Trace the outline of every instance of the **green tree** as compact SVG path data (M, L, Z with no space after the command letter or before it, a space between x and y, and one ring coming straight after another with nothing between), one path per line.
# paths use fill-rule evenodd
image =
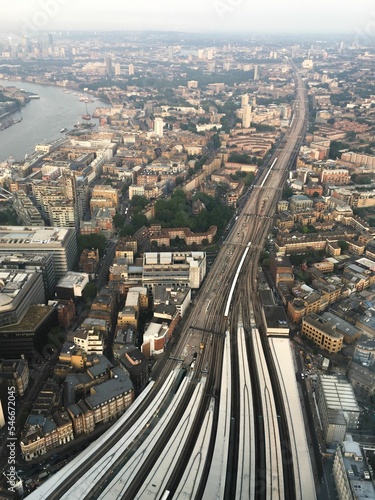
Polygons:
M79 256L85 248L93 248L98 249L101 257L104 253L106 245L106 237L102 234L85 234L83 235L78 235L77 238L78 254L79 252Z
M87 304L87 302L91 302L96 296L97 292L97 288L94 282L89 282L85 287L82 293L83 298Z
M247 173L245 178L244 181L244 182L247 187L251 186L254 182L255 176L253 172L248 172L250 173Z
M252 157L246 153L241 154L241 153L234 152L229 155L229 160L230 162L248 164L253 164Z
M332 141L330 145L329 156L332 159L336 159L340 157L341 157L341 150L349 149L349 144L344 142L338 141Z
M117 212L113 218L113 220L114 226L118 229L123 227L125 223L126 219L127 218L123 215Z
M13 207L10 207L5 210L1 210L0 213L0 224L3 225L17 225L18 223L18 219L17 214Z
M132 226L137 230L141 228L143 226L149 226L149 222L147 218L144 214L140 213L136 214L135 214L132 219Z
M176 213L175 218L175 223L177 226L178 227L189 227L190 223L189 217L187 213L183 211L180 211Z
M149 200L146 198L142 196L136 195L135 194L132 198L131 202L131 206L134 207L135 211L139 211L144 209L149 203Z
M349 244L344 240L339 240L337 243L337 244L340 248L342 252L344 252L348 250L349 248Z
M135 233L136 229L131 225L127 224L122 227L119 232L119 236L122 237L131 236Z
M349 140L355 140L356 138L356 132L352 130L347 132L345 138Z
M284 200L288 200L292 195L293 197L294 192L292 188L288 187L285 187L282 193L282 199Z

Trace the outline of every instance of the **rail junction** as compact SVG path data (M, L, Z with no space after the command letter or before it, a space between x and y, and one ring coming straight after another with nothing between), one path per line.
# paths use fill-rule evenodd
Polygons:
M307 104L302 79L294 66L296 95L292 125L285 134L267 168L261 172L221 249L195 300L195 305L184 323L179 341L157 380L152 381L125 414L99 439L29 496L31 500L136 499L235 499L315 499L316 495L310 459L306 451L303 422L297 420L302 414L294 411L289 400L293 395L283 378L288 371L295 371L278 360L275 344L262 334L261 315L256 282L259 256L266 240L279 195L300 148L305 132L307 117ZM186 361L186 345L194 346L198 354L195 360ZM283 349L288 349L289 339L276 339L283 342ZM298 397L294 395L293 404L299 405ZM295 426L303 427L296 432Z

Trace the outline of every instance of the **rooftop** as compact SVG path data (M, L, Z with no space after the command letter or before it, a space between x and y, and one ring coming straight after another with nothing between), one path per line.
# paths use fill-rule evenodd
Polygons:
M15 331L24 333L34 331L43 320L54 310L54 306L47 306L42 304L40 305L31 305L26 313L20 322L16 324L5 326L0 328L0 332L11 331Z
M350 337L354 337L361 334L361 330L358 328L352 325L343 319L336 315L331 312L323 312L320 316L330 322L331 324L336 326L336 330L346 336Z
M55 245L62 246L61 245L69 231L74 231L74 229L66 228L38 227L16 226L0 226L0 244L9 244L7 245L16 244L26 244L30 245L43 244Z
M321 375L319 377L323 391L326 404L328 409L335 410L340 410L354 412L360 412L353 390L349 382L334 375Z
M129 377L117 370L115 377L103 383L98 385L91 389L92 394L86 398L88 405L92 408L97 407L111 399L133 390L133 385Z

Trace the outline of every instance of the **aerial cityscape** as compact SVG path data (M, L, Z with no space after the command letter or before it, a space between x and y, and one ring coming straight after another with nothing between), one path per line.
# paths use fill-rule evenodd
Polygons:
M0 465L0 499L163 499L288 499L375 499L375 13L367 0L359 8L346 1L302 7L268 0L258 7L240 0L221 0L178 7L168 0L159 5L142 0L131 6L113 0L104 5L84 0L77 6L67 0L43 0L5 12L0 22Z

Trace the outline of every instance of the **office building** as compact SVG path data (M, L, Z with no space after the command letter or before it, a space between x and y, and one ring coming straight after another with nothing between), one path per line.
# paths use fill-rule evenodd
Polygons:
M191 300L191 292L190 288L186 287L176 287L160 286L156 285L153 290L153 301L154 307L164 304L170 304L175 306L181 318L183 318L190 304Z
M58 299L68 300L73 299L77 297L82 297L83 291L85 287L89 281L89 275L85 273L68 272L65 276L61 278L57 284L56 289L56 294Z
M148 326L143 336L142 353L148 358L155 355L163 353L166 345L171 336L169 333L169 327L167 322L161 321L152 321Z
M343 336L343 341L347 344L352 344L362 336L362 330L351 324L340 317L329 311L330 312L325 312L321 313L321 318L331 323L335 328L336 332Z
M89 354L103 355L104 345L104 341L102 332L98 329L94 327L92 329L88 328L80 327L79 329L69 333L67 337L67 340L74 343L78 347L85 351L86 354L91 355Z
M10 269L18 270L35 271L42 274L42 275L46 297L50 297L54 294L55 288L57 282L54 268L54 264L52 255L47 253L34 254L22 253L18 252L14 254L5 254L0 253L0 270L12 270Z
M375 393L375 372L372 367L364 366L355 362L350 362L348 372L348 377L355 393L359 401L363 402L367 402Z
M375 499L375 490L371 478L370 468L364 459L364 450L362 450L360 444L354 441L349 434L344 442L337 447L335 454L333 466L333 475L336 487L337 497L340 500L367 499Z
M304 335L308 338L314 341L315 345L319 347L320 349L328 351L330 353L337 353L342 349L343 341L343 335L337 330L336 325L321 315L314 313L302 318L302 335Z
M367 339L369 340L362 341L357 344L354 352L353 359L364 366L375 366L375 339Z
M318 375L318 379L316 389L316 396L325 439L328 446L333 446L344 441L347 430L356 430L359 422L360 411L352 388L347 380L334 375Z
M64 276L66 272L74 268L78 260L76 234L74 228L68 228L9 226L0 226L0 254L22 253L25 254L44 254L46 253L52 255L54 265L54 269L56 278Z
M45 302L45 298L43 282L41 274L33 271L9 270L0 270L0 279L2 282L2 287L0 291L0 326L12 325L20 322L31 304L40 304Z
M188 287L194 289L199 289L206 274L206 252L145 252L143 259L143 264L142 285L153 288L155 285L178 286Z
M55 306L47 306L43 304L32 304L26 309L25 313L19 322L11 324L8 323L4 326L0 327L0 351L3 357L9 359L20 358L22 355L29 359L33 357L35 350L41 350L47 341L47 332L57 324L57 312ZM43 288L40 282L35 291Z

